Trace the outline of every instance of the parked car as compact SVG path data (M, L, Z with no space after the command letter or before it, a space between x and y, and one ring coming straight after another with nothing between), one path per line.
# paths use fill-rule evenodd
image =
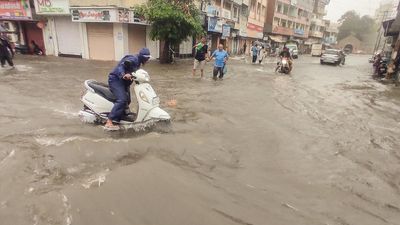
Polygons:
M344 64L345 58L343 53L339 50L333 49L328 49L330 50L326 50L324 54L323 53L320 59L320 63L323 64L329 63L330 64L340 65L341 63Z

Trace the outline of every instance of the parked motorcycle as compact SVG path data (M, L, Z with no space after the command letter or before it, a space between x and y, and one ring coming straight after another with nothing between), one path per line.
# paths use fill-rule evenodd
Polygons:
M385 58L382 58L379 62L375 62L374 65L375 76L376 75L382 77L386 75L388 70L388 67L389 59Z

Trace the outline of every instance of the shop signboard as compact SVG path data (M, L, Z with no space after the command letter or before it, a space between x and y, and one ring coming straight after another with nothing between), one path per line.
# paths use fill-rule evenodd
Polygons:
M304 30L300 29L294 29L294 34L300 35L304 35L305 31L304 33Z
M32 19L32 15L30 5L28 0L0 0L0 19L9 20L30 20Z
M227 24L223 24L222 27L222 36L226 37L230 37L231 29L231 27Z
M208 22L208 31L213 32L222 33L222 21L215 17L209 17Z
M117 11L116 9L96 8L85 9L79 8L74 8L76 9L71 9L72 17L72 21L75 22L119 22L119 18L117 18Z
M35 8L37 14L40 15L68 15L69 13L69 1L67 0L34 0Z

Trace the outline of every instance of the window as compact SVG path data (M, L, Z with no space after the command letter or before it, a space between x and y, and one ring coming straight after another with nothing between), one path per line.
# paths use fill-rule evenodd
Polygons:
M251 11L254 12L255 12L256 8L256 0L251 0Z
M266 7L264 6L262 6L262 17L265 17L266 9Z
M277 6L277 10L276 11L280 13L283 13L283 7L282 3L279 2Z
M292 21L288 21L288 28L292 28L293 22Z
M224 7L225 9L230 11L231 9L231 4L230 3L224 2Z
M273 25L275 26L279 26L280 20L279 18L275 17L273 21Z
M260 16L261 14L261 3L258 3L257 8L257 15Z
M286 15L290 14L289 13L289 6L285 4L284 5L283 10L283 14Z
M233 12L233 18L237 19L239 16L239 8L235 6L234 5Z
M281 26L283 27L287 27L287 20L282 19L281 22Z

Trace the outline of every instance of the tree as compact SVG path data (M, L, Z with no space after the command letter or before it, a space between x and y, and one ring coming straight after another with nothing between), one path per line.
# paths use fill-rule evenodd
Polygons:
M160 60L161 63L167 63L171 62L171 52L169 51L169 47L177 45L191 36L196 37L204 33L200 18L200 11L195 5L193 0L148 0L147 3L136 8L135 12L144 16L147 21L151 23L152 27L150 35L153 40L159 40L164 41L164 48L161 55Z
M370 16L364 15L362 18L356 11L352 10L345 13L338 21L341 25L339 28L338 40L340 40L350 35L354 35L363 42L373 31L374 27L374 21Z

